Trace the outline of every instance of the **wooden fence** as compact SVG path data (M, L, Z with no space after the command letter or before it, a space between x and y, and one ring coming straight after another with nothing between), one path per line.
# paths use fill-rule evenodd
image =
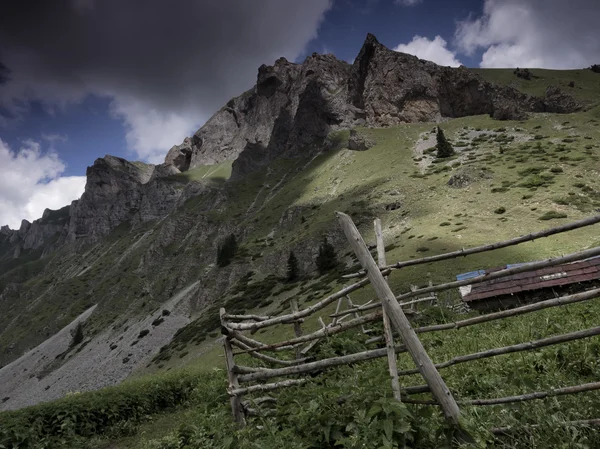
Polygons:
M572 394L600 389L600 382L596 382L508 397L456 401L440 375L440 370L454 365L516 352L536 350L540 348L600 335L600 326L565 334L459 356L434 364L423 347L418 334L456 329L594 299L600 296L600 287L514 308L467 318L454 322L413 328L408 319L415 304L435 301L438 292L585 259L600 255L600 246L559 257L500 270L468 279L434 285L395 295L388 286L387 277L394 271L405 267L441 261L511 246L599 223L600 215L547 230L496 243L388 265L386 260L380 220L376 219L374 224L377 243L377 263L372 257L367 246L349 216L337 212L338 221L364 270L344 278L362 278L301 311L295 298L290 299L290 312L281 316L229 315L223 307L220 312L231 403L234 419L243 427L247 415L257 411L251 406L273 401L271 397L263 397L250 401L242 401L244 396L302 384L308 379L301 376L337 366L380 358L387 357L393 395L400 402L439 406L448 422L455 426L459 426L460 404L483 406L527 401L553 396ZM383 321L383 335L371 337L366 343L385 342L385 347L342 356L316 360L309 354L318 340L358 327L367 333L366 324ZM250 337L245 332L255 334L258 330L277 325L293 325L295 337L284 341L266 344ZM337 306L328 325L319 317L320 329L307 333L302 332L303 320L337 301ZM369 284L373 286L378 298L362 305L355 305L349 295ZM235 356L245 354L263 361L268 367L243 366L235 364ZM416 364L414 369L397 371L397 355L407 352ZM420 373L425 381L424 385L401 386L399 378ZM410 394L431 393L432 399L411 399ZM600 423L599 419L571 422L592 425ZM491 429L493 433L502 434L511 431L506 428ZM277 353L286 352L292 356L277 357ZM403 344L395 342L396 335Z

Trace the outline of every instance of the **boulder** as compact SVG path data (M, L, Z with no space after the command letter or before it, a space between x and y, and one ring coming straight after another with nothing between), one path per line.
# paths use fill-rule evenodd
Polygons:
M367 150L376 144L376 142L360 133L355 130L351 130L350 135L348 141L348 149L358 151L363 151Z

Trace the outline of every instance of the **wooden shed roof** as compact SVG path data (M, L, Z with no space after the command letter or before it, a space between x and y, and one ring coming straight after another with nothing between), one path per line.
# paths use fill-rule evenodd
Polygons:
M600 256L588 259L522 273L459 288L463 301L468 302L510 294L535 290L592 280L600 279ZM500 267L492 269L475 271L458 275L456 279L460 280L501 270L507 267Z

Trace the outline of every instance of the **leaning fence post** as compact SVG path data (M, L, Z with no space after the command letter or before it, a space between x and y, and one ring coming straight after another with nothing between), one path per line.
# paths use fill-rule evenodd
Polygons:
M383 306L383 319L384 335L386 346L389 371L391 378L392 391L395 399L401 402L401 396L398 373L397 361L394 346L394 339L389 318ZM382 231L381 220L377 217L374 221L374 225L377 245L378 263L380 268L387 265L386 261L384 241Z
M296 337L302 337L303 333L300 321L295 320L294 323L294 331ZM299 310L298 302L296 298L290 298L290 307L292 314L297 313ZM296 349L296 359L302 358L303 356L301 352L301 348L298 346Z
M230 392L230 402L234 419L240 427L244 427L246 423L241 400L239 396L231 393L234 390L239 389L240 386L238 381L238 377L233 368L235 365L233 352L229 336L225 334L224 341L224 346L226 366L229 384L228 392ZM220 308L220 317L222 329L226 329L224 316L225 312L225 308Z
M362 237L349 216L340 212L336 212L340 224L351 246L364 269L367 273L370 281L379 298L382 302L391 322L400 335L421 374L427 383L433 396L439 404L447 420L455 426L459 426L460 411L456 402L424 348L390 288L383 277L379 268L373 259Z

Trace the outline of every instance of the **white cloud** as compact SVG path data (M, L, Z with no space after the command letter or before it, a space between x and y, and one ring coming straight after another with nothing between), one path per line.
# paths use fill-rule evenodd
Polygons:
M73 200L81 196L84 190L86 178L82 176L60 177L66 168L55 151L42 152L40 144L30 140L24 141L22 146L19 150L13 151L0 138L0 224L7 224L14 229L18 229L23 218L32 221L41 217L45 208L57 209L69 204Z
M126 141L129 148L134 150L140 158L150 163L159 164L164 162L165 152L174 145L180 143L186 137L194 133L198 128L200 123L204 122L209 117L202 117L201 113L195 110L165 111L154 108L142 100L131 98L120 98L113 101L111 105L111 111L114 116L123 120L126 130Z
M485 0L483 16L470 18L458 24L455 37L459 49L469 56L479 49L484 49L480 67L525 67L563 69L586 67L600 60L600 39L598 39L598 17L600 17L600 3L596 0L575 0L568 2L561 0Z
M414 55L422 59L432 61L439 65L457 67L462 64L456 57L456 53L452 51L448 50L446 41L439 35L432 40L430 40L426 37L415 35L409 44L401 44L394 48L395 51L407 53Z
M394 3L399 5L406 6L413 6L422 2L424 0L395 0Z

